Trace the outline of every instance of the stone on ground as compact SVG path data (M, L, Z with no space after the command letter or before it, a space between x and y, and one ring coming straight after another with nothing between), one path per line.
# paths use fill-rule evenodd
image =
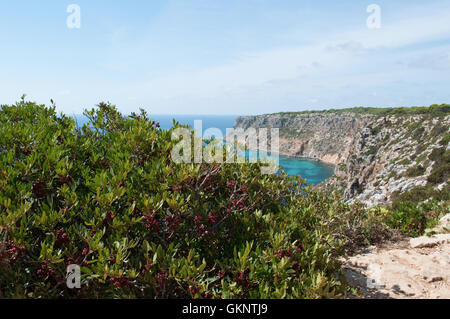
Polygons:
M441 298L450 299L450 234L442 234L431 237L423 236L404 243L404 247L394 248L380 248L372 247L362 254L350 257L345 261L343 269L348 281L351 285L360 289L365 298L415 298L422 299L427 298L436 299Z

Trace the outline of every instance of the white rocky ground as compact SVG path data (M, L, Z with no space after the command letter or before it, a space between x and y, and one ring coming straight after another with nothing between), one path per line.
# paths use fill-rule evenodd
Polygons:
M360 289L365 298L410 298L423 299L427 298L438 299L450 299L450 233L408 239L385 247L371 247L361 254L347 258L344 262L343 267L344 273L352 286ZM441 219L441 224L434 230L448 232L450 225L450 214Z

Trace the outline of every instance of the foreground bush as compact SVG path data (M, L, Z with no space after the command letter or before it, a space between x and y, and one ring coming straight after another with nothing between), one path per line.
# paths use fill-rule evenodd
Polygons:
M310 298L338 296L344 288L336 276L338 265L333 258L340 246L329 234L319 218L327 207L322 198L310 193L298 195L299 180L294 181L278 175L261 176L259 164L220 165L174 164L169 154L176 141L171 141L171 130L163 131L143 113L125 119L110 105L100 104L97 110L86 112L92 122L77 130L72 119L54 114L54 109L23 101L15 105L0 107L0 297L60 297L201 298ZM66 287L66 266L77 263L82 269L82 288L71 290Z
M142 112L125 119L112 105L101 103L98 108L85 113L91 122L79 129L71 118L56 115L54 109L24 101L12 106L0 106L0 298L279 298L304 298L341 297L347 290L339 274L340 265L336 260L350 244L364 245L378 240L388 231L379 210L365 210L359 203L351 206L342 203L336 198L301 187L302 179L288 179L285 175L260 175L260 164L175 164L171 159L171 150L178 141L171 141L171 133L179 124L168 130L162 130ZM80 264L82 273L82 289L68 289L66 285L66 267L71 264Z

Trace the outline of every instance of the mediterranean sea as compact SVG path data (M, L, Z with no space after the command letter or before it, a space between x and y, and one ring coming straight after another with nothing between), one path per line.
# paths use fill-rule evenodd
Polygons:
M307 184L314 185L319 184L333 175L334 171L334 166L313 159L279 156L279 166L290 176L300 176L305 179ZM227 127L228 128L233 128L237 115L151 115L152 120L159 122L162 129L168 129L172 127L173 118L181 124L187 124L194 128L194 120L201 120L203 132L211 128L219 128L225 137ZM81 126L87 122L87 119L82 115L73 115L78 125Z

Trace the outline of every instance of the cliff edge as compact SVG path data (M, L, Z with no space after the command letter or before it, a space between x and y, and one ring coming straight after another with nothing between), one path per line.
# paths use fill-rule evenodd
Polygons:
M334 176L317 186L322 189L341 192L348 203L359 199L371 206L387 204L400 197L407 199L411 196L425 200L429 198L448 200L449 189L448 180L450 168L449 134L450 120L450 105L435 105L428 107L387 109L365 108L309 112L283 113L238 117L234 128L280 128L280 154L290 156L316 159L336 165Z

